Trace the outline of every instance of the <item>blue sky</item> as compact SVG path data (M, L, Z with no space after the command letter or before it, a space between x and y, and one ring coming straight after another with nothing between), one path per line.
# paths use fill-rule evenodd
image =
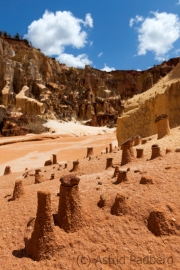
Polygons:
M94 0L0 0L0 30L4 30L14 36L17 32L31 41L34 46L41 49L45 54L55 56L61 63L65 63L69 66L82 67L87 64L98 69L113 70L129 70L133 69L140 70L144 70L156 64L160 64L165 59L176 57L180 56L180 0Z

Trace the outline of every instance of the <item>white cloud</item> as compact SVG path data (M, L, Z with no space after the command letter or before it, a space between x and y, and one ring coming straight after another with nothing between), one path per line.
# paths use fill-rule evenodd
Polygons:
M46 10L42 17L38 20L33 21L28 27L28 33L24 36L33 43L33 47L40 48L42 52L48 55L57 55L57 59L67 59L67 64L72 60L72 62L82 63L88 61L92 62L83 54L76 57L72 55L65 54L65 46L71 46L74 48L79 49L85 47L87 43L87 34L83 27L93 27L93 20L90 13L86 14L85 20L80 19L75 17L71 12L67 11L58 11L54 13ZM76 59L77 61L73 61L72 59Z
M139 28L137 29L138 33L138 39L139 43L138 48L138 55L144 55L148 52L146 51L151 51L155 53L155 59L160 60L158 61L164 60L166 55L173 47L173 43L179 39L180 35L180 24L179 17L175 14L163 12L162 13L154 12L150 12L154 15L153 16L152 18L148 17L149 18L144 19Z
M87 55L85 54L78 55L77 57L76 57L71 54L68 54L64 53L60 55L57 57L57 61L58 59L61 63L65 63L68 67L74 66L75 67L83 68L85 65L89 65L92 64L92 61L89 60Z
M98 55L98 57L101 57L103 54L103 52L100 52Z
M87 26L91 27L92 29L93 25L93 20L90 13L89 13L87 14L86 15L84 25Z
M93 45L93 41L92 40L89 44L89 46L92 46Z
M143 17L138 15L136 15L135 18L131 18L130 21L129 26L132 27L134 23L138 23L143 21Z
M178 5L180 5L180 0L177 2L179 3L175 3Z
M108 72L115 70L115 68L113 67L109 67L105 64L104 63L104 68L100 70Z

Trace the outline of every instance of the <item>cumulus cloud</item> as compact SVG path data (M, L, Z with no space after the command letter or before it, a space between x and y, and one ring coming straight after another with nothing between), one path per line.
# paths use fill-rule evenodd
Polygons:
M103 52L100 52L98 55L98 57L101 57L103 54Z
M180 0L175 4L180 5Z
M87 34L84 27L93 27L93 20L90 13L86 14L85 20L80 19L75 17L70 11L58 11L54 13L46 10L42 17L38 20L33 21L28 27L28 32L24 37L32 42L33 46L40 48L42 52L48 55L57 55L58 60L59 58L73 59L72 55L68 55L64 53L65 51L65 47L68 46L78 49L85 47L87 43ZM77 64L81 60L86 62L87 56L79 55L78 57L74 57L74 59L77 59ZM75 63L75 61L71 61Z
M115 68L113 67L109 67L105 64L104 63L104 68L100 70L108 72L115 70Z
M180 36L180 24L179 17L175 14L163 12L162 13L156 12L151 12L153 17L149 17L143 20L137 30L138 32L138 39L139 43L138 48L138 55L144 55L148 52L146 51L151 51L155 53L155 59L159 60L164 60L166 55L173 47L174 42L178 40Z
M83 68L85 65L89 65L92 64L92 61L89 60L87 55L85 54L78 55L77 57L73 56L75 55L69 54L64 53L60 55L57 57L57 61L58 60L62 63L66 63L67 66L70 67L72 66L77 67Z

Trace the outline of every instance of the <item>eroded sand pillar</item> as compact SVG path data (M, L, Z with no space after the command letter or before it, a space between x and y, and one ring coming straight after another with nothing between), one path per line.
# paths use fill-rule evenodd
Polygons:
M10 166L6 166L4 171L4 175L6 175L11 174L11 167Z
M87 150L87 156L86 157L94 156L93 155L93 147L88 147Z
M168 115L166 114L162 114L158 116L155 121L157 127L158 139L160 139L167 135L170 135L170 131L169 122Z
M122 153L122 157L121 166L122 166L130 162L135 158L134 153L133 145L134 141L134 139L130 138L121 145Z
M142 148L138 148L136 149L137 155L136 157L139 158L143 158L144 156L144 149Z
M41 170L42 169L36 169L35 172L35 184L37 184L45 181L45 180L44 176L40 174Z
M113 147L111 142L109 145L109 152L110 154L113 150Z
M128 171L119 171L118 173L118 177L116 182L114 183L116 184L120 184L120 183L128 181L127 172Z
M81 202L79 194L79 188L78 183L79 185L80 178L75 175L70 174L60 178L61 186L60 184L60 188L59 207L57 217L58 223L60 228L65 229L63 230L69 233L70 232L75 232L81 228L84 224L84 222L81 211Z
M142 140L140 136L138 134L136 137L135 135L134 146L136 146L142 143Z
M160 148L158 144L154 144L156 145L152 145L151 150L152 148L151 160L157 157L163 156L161 154Z
M52 154L53 158L53 164L57 164L57 155L56 154Z
M38 191L37 193L38 201L37 212L33 231L30 239L25 238L25 247L27 254L31 256L34 260L38 261L44 259L49 259L52 255L53 257L55 247L54 244L55 239L53 229L54 231L54 225L53 218L51 212L51 195L49 191Z
M13 194L12 200L15 200L21 197L25 194L24 188L22 182L22 180L17 180L15 183Z
M126 214L128 211L127 199L125 195L122 193L117 193L114 204L112 205L111 210L111 214L113 215L120 216Z
M113 158L107 158L106 165L106 169L110 168L108 167L113 167Z
M113 173L113 178L118 176L120 166L119 168L119 166L115 166L114 175Z
M73 167L71 171L75 171L79 170L79 161L73 161Z

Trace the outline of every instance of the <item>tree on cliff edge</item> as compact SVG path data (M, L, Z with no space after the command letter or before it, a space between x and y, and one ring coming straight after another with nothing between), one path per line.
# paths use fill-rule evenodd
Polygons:
M14 37L14 39L18 39L19 41L20 37L20 36L17 32Z

